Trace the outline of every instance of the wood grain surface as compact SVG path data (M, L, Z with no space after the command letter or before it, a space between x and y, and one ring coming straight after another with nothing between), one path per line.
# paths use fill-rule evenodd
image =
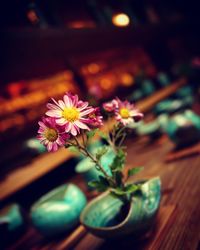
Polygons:
M147 137L138 139L133 137L127 141L127 149L128 153L127 168L131 168L135 166L145 166L144 170L132 179L142 179L160 175L162 183L162 189L161 212L165 222L161 223L157 222L157 226L154 232L152 232L150 237L139 242L135 242L125 240L108 242L95 237L88 233L76 242L73 242L74 246L71 249L82 250L94 250L99 249L103 250L130 249L149 249L154 250L158 249L167 250L193 250L198 249L200 234L200 161L200 155L194 155L187 158L181 159L167 163L165 159L169 152L173 151L174 145L165 137L157 141L152 142ZM18 249L22 250L37 249L55 250L61 246L65 245L69 235L65 235L59 239L45 239L31 227L27 231L25 235L14 244L12 244L6 249ZM86 186L80 176L75 176L71 181L77 184L86 192ZM166 207L170 208L172 212L167 212L162 209ZM175 205L177 210L172 214ZM165 225L163 230L161 225Z

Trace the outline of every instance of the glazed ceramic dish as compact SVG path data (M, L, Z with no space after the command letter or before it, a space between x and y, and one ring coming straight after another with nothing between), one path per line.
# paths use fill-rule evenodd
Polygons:
M154 221L159 208L160 200L160 186L161 188L160 178L154 178L147 181L143 181L143 182L140 194L135 195L132 199L128 213L124 220L118 223L116 220L120 212L122 206L122 202L118 199L113 197L110 193L106 192L89 203L85 208L82 213L80 218L81 222L87 229L90 232L96 236L104 238L109 238L124 237L129 235L133 236L137 236L142 234L151 228Z
M82 210L86 204L86 198L84 194L78 187L73 184L69 184L67 185L63 185L53 190L42 197L32 206L31 211L31 215L32 221L35 227L44 235L49 236L56 235L67 231L73 228L77 225L79 221L79 217Z

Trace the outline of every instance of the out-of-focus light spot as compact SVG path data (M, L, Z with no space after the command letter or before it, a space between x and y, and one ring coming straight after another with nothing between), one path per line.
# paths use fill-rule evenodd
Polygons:
M74 76L72 71L68 70L67 70L63 72L64 79L67 80L72 80Z
M133 85L134 83L134 79L132 75L128 73L124 73L123 75L122 73L121 80L122 85L127 86L127 87Z
M94 28L95 26L94 22L88 21L74 21L69 23L66 25L70 28L76 29L89 28Z
M98 73L100 69L99 65L95 63L92 63L88 65L88 69L89 73L94 74Z
M115 15L112 17L112 22L115 26L124 27L128 26L130 22L130 19L128 15L124 13L120 13Z
M34 24L38 23L39 21L39 19L35 11L34 10L30 10L27 12L27 16L30 21Z
M102 78L100 81L100 85L103 90L107 90L111 89L112 85L112 83L111 79L107 78Z

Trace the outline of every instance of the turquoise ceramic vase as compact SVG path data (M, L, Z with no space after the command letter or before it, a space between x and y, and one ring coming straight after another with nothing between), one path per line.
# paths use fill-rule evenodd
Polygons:
M43 234L47 236L51 236L60 234L65 232L73 228L77 225L79 221L79 217L82 210L86 204L86 198L84 194L78 187L73 184L64 185L60 186L48 193L42 197L32 206L31 211L31 215L32 221L35 227Z
M87 183L93 180L98 180L100 175L101 177L102 175L102 173L95 168L95 164L92 162L90 158L86 158L82 160L77 164L75 169L77 173L81 174L83 177L86 183ZM110 166L115 156L114 152L113 152L110 148L106 154L102 156L101 161L101 163L104 169L107 173L109 175L111 175ZM94 149L93 152L94 153L95 153Z
M146 123L141 122L140 126L138 126L136 130L137 130L137 134L141 136L150 136L151 139L154 139L160 137L162 133L160 123L156 120L154 120L154 121Z
M190 110L186 110L186 111L179 114L175 115L169 120L168 124L165 129L170 139L178 146L185 146L198 142L200 139L200 117Z
M0 228L3 227L5 228L4 232L7 232L7 234L16 234L16 232L20 231L24 228L25 224L25 220L20 207L18 204L12 204L0 210Z
M85 208L81 214L80 220L83 225L87 228L87 230L96 236L104 238L115 238L129 236L137 236L142 234L150 229L154 221L159 208L161 193L161 187L160 178L156 177L147 181L142 181L142 185L141 192L136 195L132 198L129 210L125 218L121 222L117 222L116 218L118 218L120 212L123 205L122 201L118 199L113 197L109 192L104 193L89 203Z

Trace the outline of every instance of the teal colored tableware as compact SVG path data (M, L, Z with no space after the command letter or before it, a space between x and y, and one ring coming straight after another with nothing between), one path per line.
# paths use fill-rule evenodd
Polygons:
M157 75L157 79L161 86L164 87L169 85L170 84L170 80L167 74L163 72L159 72Z
M101 140L96 140L92 142L88 145L88 151L93 154L97 148L101 147L102 145L103 147L103 144ZM79 153L77 157L79 159L77 160L82 160L86 158L83 154ZM74 151L77 153L77 150Z
M81 174L84 178L86 183L93 180L98 180L100 175L101 177L102 175L102 173L95 168L95 164L89 158L85 158L85 159L81 161L76 165L75 170L77 173ZM109 167L113 160L115 156L114 152L113 152L110 148L106 154L102 156L101 161L101 163L104 169L107 173L109 175L111 175L111 172ZM99 149L97 148L93 150L93 153Z
M171 140L178 146L185 146L198 142L200 139L200 117L190 110L186 110L185 112L175 115L170 119L167 126L166 127L166 132Z
M140 126L138 126L136 130L137 130L138 135L145 136L149 136L153 139L159 137L161 134L161 128L160 123L156 120L151 122L145 123L141 123Z
M168 99L161 102L156 105L154 109L155 114L159 115L164 113L169 114L173 114L177 112L181 112L191 107L191 103L192 105L191 100L190 98L186 98L184 99L176 99L172 100Z
M147 181L142 181L141 192L136 195L132 198L129 210L124 220L120 222L117 221L121 209L123 204L122 201L114 197L108 192L104 193L89 203L85 208L81 214L80 220L82 224L86 227L88 231L96 236L104 238L116 238L123 237L131 235L133 237L137 235L141 235L145 232L149 230L154 222L156 215L158 211L160 202L161 194L161 185L160 178L156 177Z
M63 185L56 188L48 193L42 197L32 206L31 211L31 218L34 225L41 233L47 236L53 236L68 231L73 228L78 224L80 214L87 202L84 194L78 187L73 184L66 184L68 185Z
M153 94L155 92L155 88L154 83L150 80L147 79L143 81L141 85L142 87L142 91L146 97L147 96Z
M12 204L0 210L0 226L3 225L8 234L11 233L15 233L15 232L20 230L24 227L25 223L25 220L20 207L18 204Z

